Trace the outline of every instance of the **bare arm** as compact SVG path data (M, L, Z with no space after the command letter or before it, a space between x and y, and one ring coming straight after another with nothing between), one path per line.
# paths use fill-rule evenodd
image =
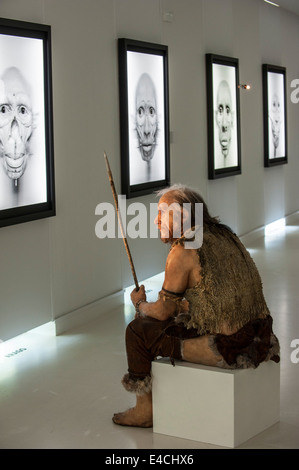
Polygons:
M192 264L190 256L187 250L180 246L177 246L172 249L167 258L165 270L165 277L163 287L165 289L172 292L183 295L188 285L189 275L192 268ZM139 291L133 290L131 297L133 304L139 303L138 308L139 312L143 315L151 317L162 321L167 319L174 315L177 306L176 303L170 300L163 300L160 298L155 302L147 303L144 286L140 286Z

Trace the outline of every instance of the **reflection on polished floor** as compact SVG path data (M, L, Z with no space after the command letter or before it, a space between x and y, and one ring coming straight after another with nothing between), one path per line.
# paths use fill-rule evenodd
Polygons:
M133 318L133 310L125 294L125 306L102 315L98 319L55 338L53 332L53 324L49 324L1 344L0 373L0 449L213 449L215 446L153 433L152 429L141 429L116 426L111 420L112 414L133 405L135 399L122 388L120 380L126 369L126 359L124 343L124 332L126 324ZM265 295L274 320L274 330L281 341L281 404L280 421L240 446L244 449L299 449L299 270L299 212L288 218L287 225L247 245L259 269L263 282ZM150 297L156 296L161 284L161 274L145 282Z

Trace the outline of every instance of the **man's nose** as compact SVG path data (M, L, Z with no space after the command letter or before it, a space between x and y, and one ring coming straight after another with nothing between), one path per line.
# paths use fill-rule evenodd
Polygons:
M12 122L11 127L10 137L12 137L15 141L16 142L21 141L19 125L15 118L14 118Z
M227 123L222 123L222 131L225 132L226 132L228 127Z
M147 137L150 133L150 128L149 117L147 114L145 117L144 132L144 133Z

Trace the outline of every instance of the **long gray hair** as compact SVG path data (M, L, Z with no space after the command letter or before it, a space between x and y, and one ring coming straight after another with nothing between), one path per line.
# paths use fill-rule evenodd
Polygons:
M209 212L206 204L204 200L200 194L195 190L181 184L174 184L157 192L156 190L156 195L160 198L165 195L171 192L171 196L173 197L173 202L178 203L182 208L185 203L190 204L191 210L191 226L195 225L196 203L201 203L203 210L203 226L209 226L222 225L217 217L212 217Z

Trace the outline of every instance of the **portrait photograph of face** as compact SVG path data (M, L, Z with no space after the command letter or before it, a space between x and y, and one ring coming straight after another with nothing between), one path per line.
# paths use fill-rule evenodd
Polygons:
M128 91L128 111L129 133L129 171L130 185L136 185L165 179L165 149L164 108L164 82L163 57L158 55L128 51L127 57Z
M0 34L0 210L47 202L46 159L45 140L44 93L43 40L4 34Z
M281 74L272 72L268 72L267 78L268 80L268 131L269 153L269 159L285 157L286 153L285 142L285 122L284 118L285 114L284 91L284 76Z
M229 66L213 63L213 99L214 121L214 170L233 167L238 165L238 143L236 113L236 87L235 68Z

